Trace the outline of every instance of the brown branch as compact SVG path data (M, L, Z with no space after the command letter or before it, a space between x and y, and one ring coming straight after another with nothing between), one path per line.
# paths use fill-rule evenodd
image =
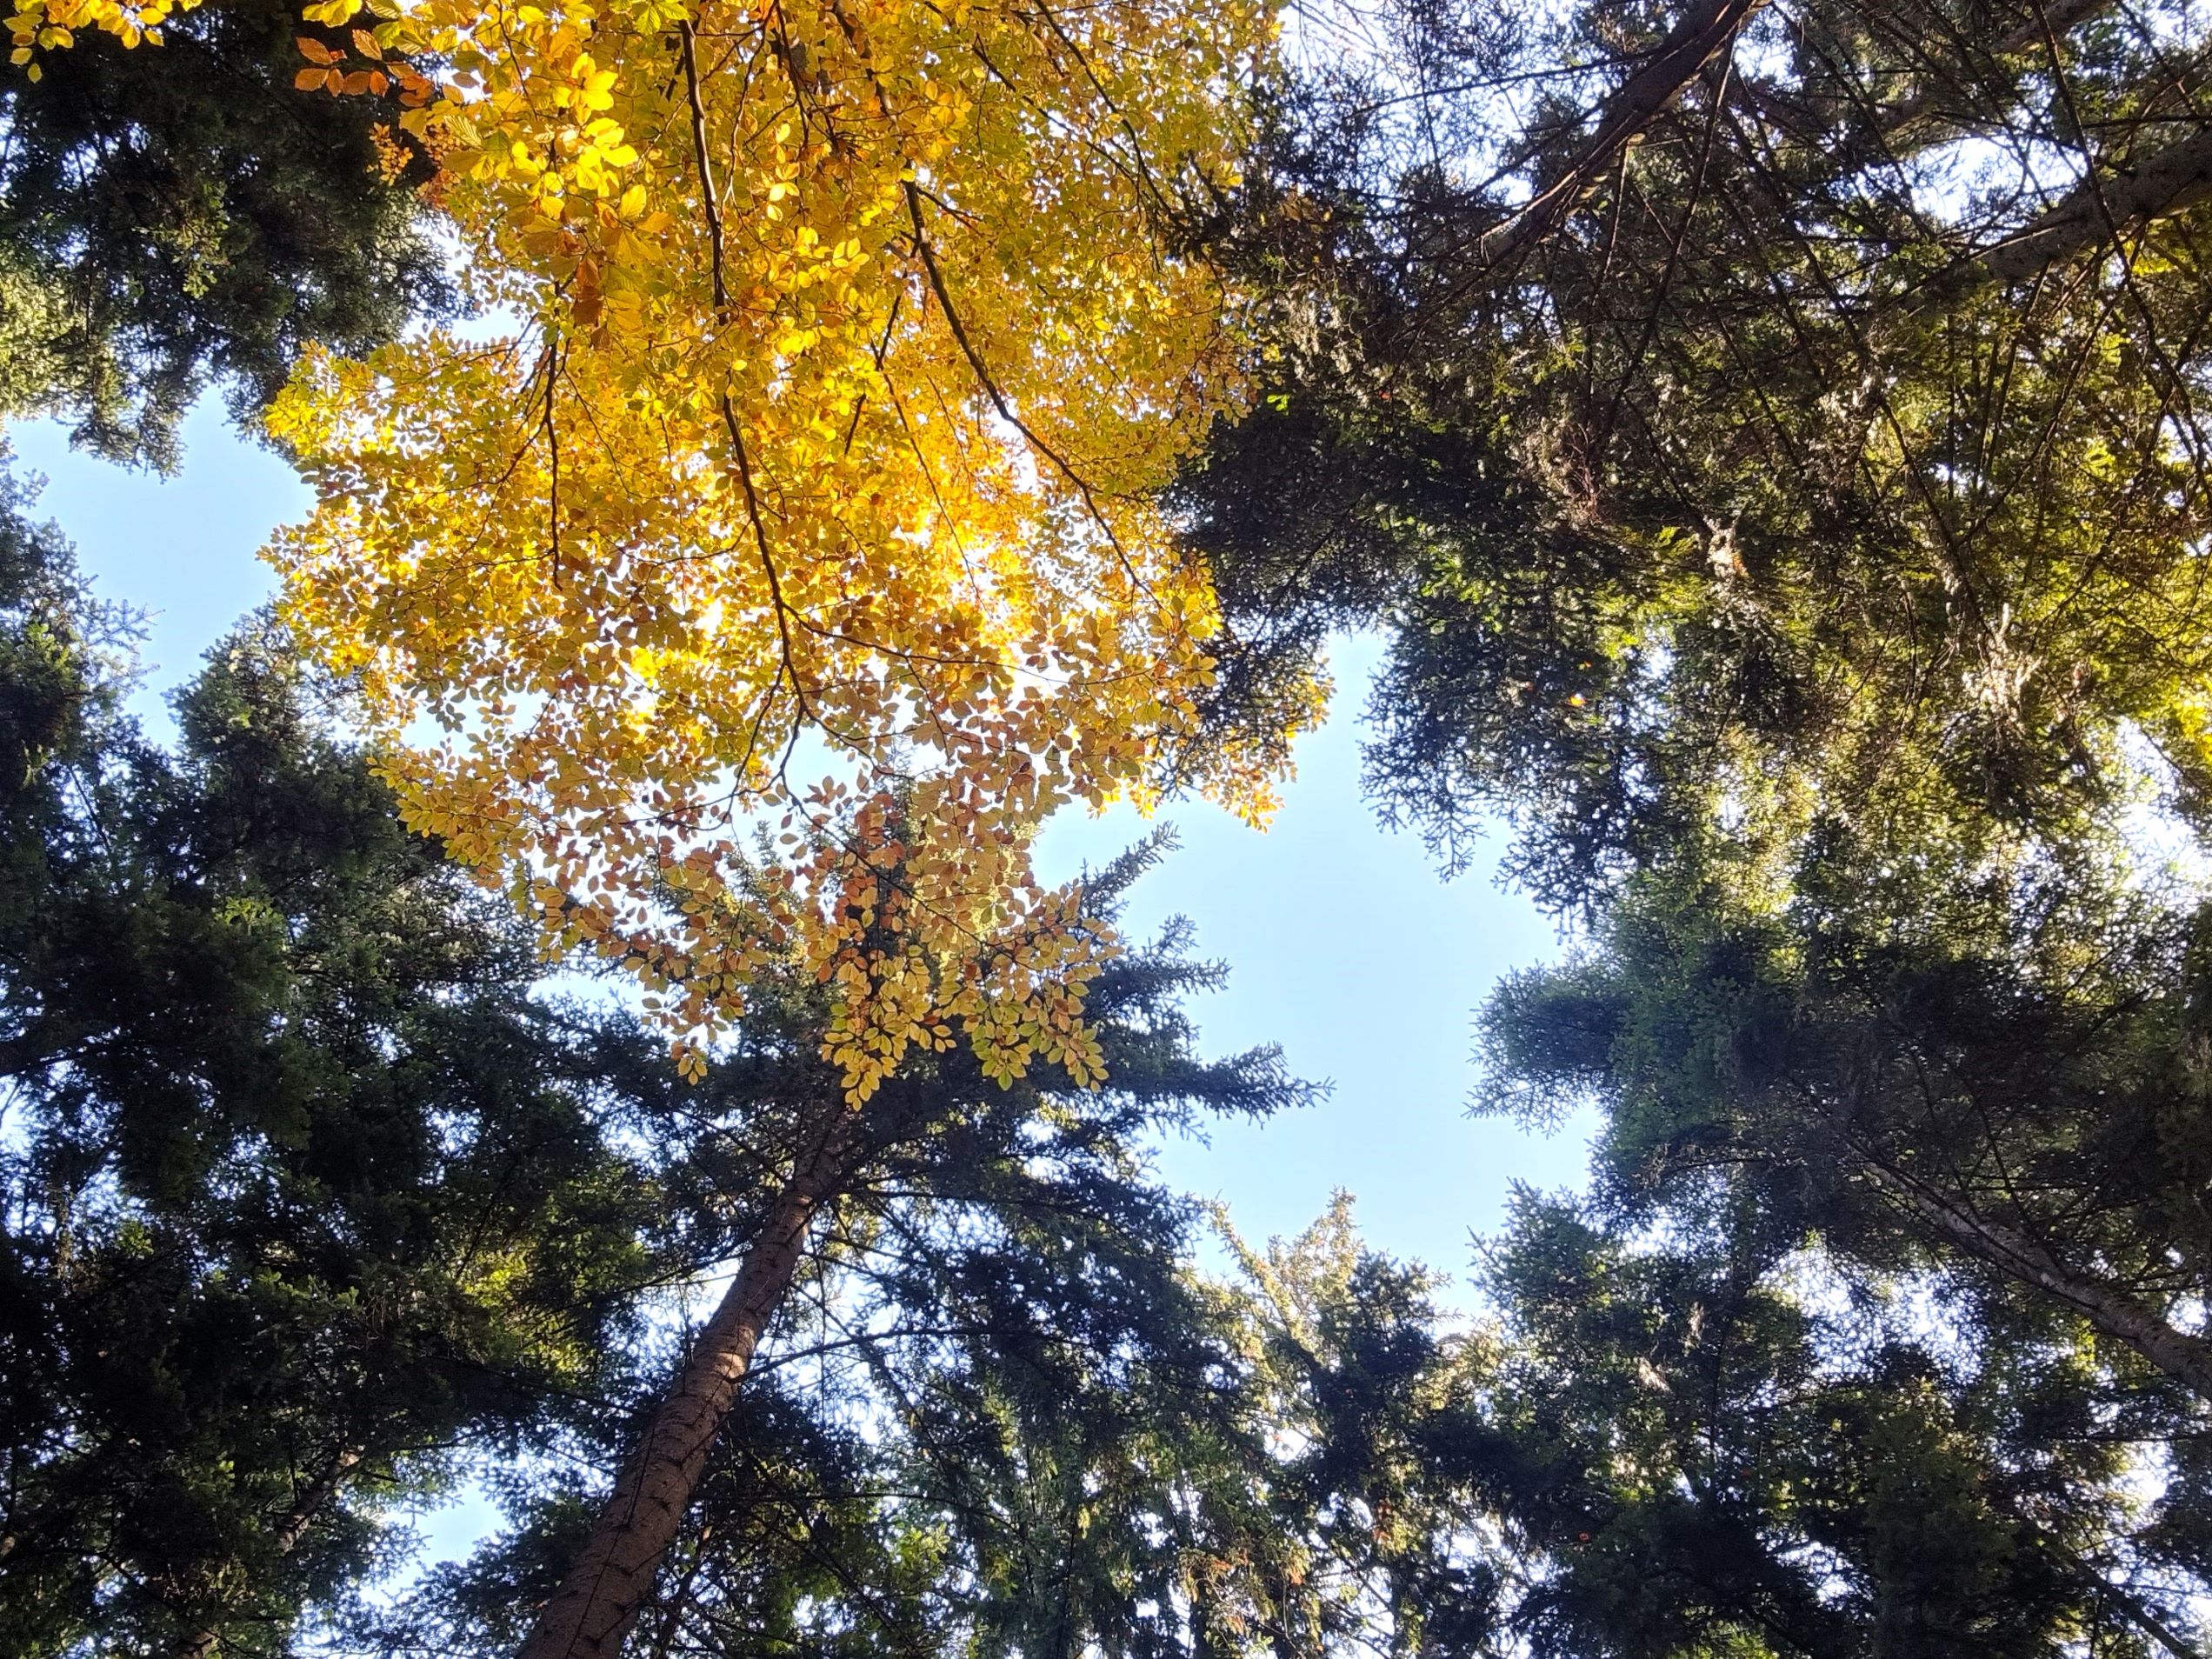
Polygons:
M974 344L949 291L922 218L920 188L910 179L903 186L917 250L932 290L943 309L957 345L998 414L1037 451L1051 462L1077 490L1089 511L1133 577L1136 574L1088 482L1057 450L1049 444L1018 416Z
M2040 272L2212 197L2212 128L2163 149L2140 163L2101 177L2094 172L2026 225L1981 255L1980 263L1995 277L2008 283L2027 280Z
M361 1462L364 1453L357 1447L343 1447L332 1455L318 1475L296 1497L273 1535L274 1552L278 1558L289 1556L307 1534L313 1522L349 1475ZM222 1622L218 1618L188 1631L171 1649L173 1659L210 1659L222 1643Z
M815 719L798 668L789 623L789 610L768 537L742 428L732 400L726 390L718 397L720 413L731 443L750 525L768 586L782 650L779 675L790 678L802 718ZM697 73L694 28L688 19L678 26L695 156L709 234L712 290L718 321L727 322L731 309L725 273L724 230L710 162L706 116Z
M1862 90L1849 99L1823 94L1806 98L1802 107L1785 95L1750 83L1744 89L1753 104L1764 117L1795 132L1794 119L1808 113L1819 120L1842 105L1855 106L1872 131L1889 150L1890 160L1922 146L1922 124L1929 117L1930 95L1924 83L1893 103L1877 103ZM2028 56L2043 46L2049 33L2063 34L2112 7L2116 0L2055 0L2055 3L2037 6L2035 15L1985 48L1991 60Z
M783 654L783 670L790 679L802 716L810 720L815 718L800 677L790 625L790 608L783 595L777 570L771 551L740 423L729 394L725 390L719 398L720 412L732 444L750 522L767 582Z
M549 522L552 583L557 592L562 578L561 512L560 497L560 447L556 416L556 396L560 370L559 345L556 338L549 344L549 363L542 426L549 448Z
M694 26L688 18L679 24L682 58L690 117L690 127L710 237L712 289L717 314L726 314L730 308L724 267L724 237L716 190L711 170L706 118L696 64Z
M1981 1261L2076 1309L2097 1329L2128 1347L2202 1398L2212 1402L2212 1343L2178 1329L2121 1288L2069 1269L2041 1243L1977 1212L1856 1142L1846 1143L1877 1186Z
M1596 127L1562 175L1476 241L1472 259L1477 270L1487 273L1512 263L1555 229L1711 61L1731 45L1737 33L1767 0L1708 0L1704 5L1679 22L1651 55L1599 108Z
M2113 1582L2094 1565L2055 1536L2043 1536L2039 1542L2079 1578L2093 1596L2107 1596L2119 1607L2122 1612L2175 1659L2204 1659L2201 1650L2182 1638L2149 1604L2126 1587Z

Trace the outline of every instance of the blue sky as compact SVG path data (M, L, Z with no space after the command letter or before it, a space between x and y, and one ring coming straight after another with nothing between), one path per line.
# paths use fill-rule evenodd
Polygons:
M1196 1009L1206 1044L1219 1051L1278 1043L1296 1075L1334 1083L1325 1103L1262 1125L1221 1124L1205 1143L1164 1148L1163 1170L1175 1185L1225 1202L1238 1229L1255 1240L1303 1228L1341 1186L1357 1195L1362 1229L1375 1245L1455 1273L1467 1263L1469 1233L1495 1226L1511 1181L1552 1188L1580 1180L1588 1125L1544 1137L1464 1114L1473 1075L1471 1011L1500 973L1557 954L1555 931L1522 896L1498 889L1482 870L1449 884L1439 881L1416 837L1382 830L1358 795L1358 710L1376 654L1369 640L1340 644L1336 716L1300 750L1299 773L1271 830L1257 834L1203 803L1181 803L1163 815L1177 828L1181 848L1133 894L1129 921L1143 933L1177 913L1193 921L1201 953L1231 964L1229 986ZM269 596L271 575L255 556L273 525L305 511L308 494L281 459L237 436L211 403L193 412L182 475L167 481L74 454L52 424L29 424L10 433L17 471L47 476L37 511L62 523L104 596L149 612L139 713L158 731L169 723L160 698L241 614ZM1068 816L1048 828L1039 858L1054 880L1114 856L1147 829L1125 809L1097 820Z

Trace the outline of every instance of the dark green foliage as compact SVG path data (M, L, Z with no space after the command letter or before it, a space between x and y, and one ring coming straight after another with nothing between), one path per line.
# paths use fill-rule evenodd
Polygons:
M1447 1656L1490 1655L1507 1639L1513 1561L1495 1546L1492 1516L1453 1455L1494 1352L1487 1340L1445 1335L1430 1275L1365 1250L1352 1229L1349 1198L1343 1197L1305 1234L1259 1252L1240 1248L1241 1282L1229 1287L1230 1316L1243 1328L1247 1390L1265 1456L1221 1473L1208 1492L1219 1533L1196 1589L1199 1654L1298 1656L1362 1650Z
M1182 999L1218 978L1175 934L1111 965L1090 993L1111 1080L1093 1094L1046 1075L1001 1088L961 1049L913 1058L869 1101L836 1201L721 1439L661 1588L630 1637L633 1652L943 1653L1150 1656L1181 1651L1187 1639L1178 1600L1209 1523L1187 1510L1192 1469L1243 1468L1254 1429L1234 1352L1183 1265L1189 1209L1147 1176L1145 1137L1192 1128L1203 1110L1263 1114L1303 1097L1268 1052L1217 1063L1198 1060ZM838 1073L819 1052L827 1005L817 986L793 983L757 1000L736 1044L659 1129L656 1184L685 1222L684 1250L702 1267L743 1253L778 1185L774 1174L843 1102ZM548 1468L520 1473L503 1494L517 1525L463 1567L443 1571L398 1615L368 1620L361 1639L390 1652L496 1652L517 1639L533 1602L557 1579L592 1513L575 1476ZM595 1416L565 1449L573 1470L615 1465L656 1396L649 1388ZM1127 858L1092 884L1104 908L1157 852Z
M2110 1655L2157 1652L2153 1628L2179 1625L2173 1594L2202 1582L2161 1574L2129 1522L2127 1435L2113 1432L2115 1391L2053 1325L1949 1327L1916 1307L1912 1284L1836 1283L1817 1256L1775 1252L1726 1229L1633 1244L1572 1207L1523 1198L1507 1235L1492 1249L1487 1282L1505 1313L1501 1357L1454 1452L1465 1477L1495 1505L1525 1573L1509 1622L1540 1655L2022 1656L2073 1652L2085 1636Z
M1518 830L1509 873L1591 929L1579 961L1507 984L1489 1009L1492 1102L1545 1119L1593 1099L1604 1115L1589 1209L1529 1207L1491 1257L1497 1353L1456 1382L1465 1434L1426 1467L1502 1529L1499 1629L1556 1655L2192 1653L2188 1604L2205 1586L2206 1235L2202 899L2144 877L2135 841L2160 808L2165 830L2204 833L2206 438L2199 402L2212 299L2202 187L2203 21L2178 9L1834 3L1631 9L1601 0L1554 13L1422 5L1386 8L1366 37L1384 59L1322 52L1221 243L1270 287L1262 395L1182 484L1186 533L1215 568L1235 642L1217 720L1241 720L1337 626L1380 628L1390 651L1373 701L1369 785L1455 863L1502 816Z
M2050 181L2087 170L2111 202L2197 141L2202 22L2176 10L2063 7L2048 40L2035 7L1830 2L1747 10L1739 44L1657 94L1640 80L1676 23L1722 10L1697 3L1656 12L1598 1L1556 16L1445 6L1387 7L1377 34L1396 55L1362 73L1333 58L1223 242L1276 296L1262 396L1185 482L1191 542L1213 562L1237 644L1219 717L1231 720L1334 626L1381 626L1392 649L1375 698L1369 781L1380 801L1456 855L1499 813L1522 830L1512 867L1549 904L1577 909L1730 814L1803 837L1841 832L1969 865L2013 836L2063 843L2121 810L2137 783L2141 739L2157 748L2186 811L2202 793L2206 438L2193 390L2205 353L2207 210L2182 188L2109 226L2087 192L2038 183L2017 159L2033 153ZM1642 141L1608 150L1602 106Z
M1958 1659L1974 1656L2191 1654L2189 1598L2203 1594L2208 1563L2174 1547L2177 1521L2201 1513L2186 1472L2146 1504L2161 1450L2187 1471L2197 1435L2175 1398L2102 1364L2062 1309L1985 1302L1937 1273L1889 1274L1778 1236L1746 1182L1699 1217L1634 1229L1590 1206L1520 1194L1508 1227L1486 1247L1479 1282L1490 1316L1470 1330L1449 1331L1424 1276L1362 1250L1343 1206L1300 1240L1248 1254L1223 1309L1240 1331L1248 1408L1269 1436L1262 1458L1190 1463L1194 1509L1213 1525L1191 1575L1191 1653L1301 1656L1352 1651L1588 1659Z
M1776 1444L1849 1454L1848 1469L1774 1462L1776 1486L1735 1500L1762 1538L1818 1499L1865 1507L1807 1536L1853 1556L1864 1593L1853 1611L1845 1652L2052 1652L2068 1620L2104 1620L2154 1645L2208 1574L2202 1449L2212 1406L2196 1325L2208 1273L2203 920L2140 900L2095 899L2073 881L1922 893L1912 914L1876 934L1803 908L1759 910L1721 868L1702 880L1638 882L1582 962L1509 980L1487 1011L1494 1106L1547 1113L1577 1095L1602 1102L1597 1200L1615 1229L1655 1241L1656 1254L1629 1256L1579 1221L1535 1210L1507 1251L1500 1297L1510 1321L1589 1319L1609 1294L1596 1266L1528 1276L1529 1240L1549 1239L1537 1262L1596 1260L1615 1283L1725 1250L1749 1329L1801 1326L1789 1339L1806 1413L1833 1420L1828 1436L1795 1419ZM1637 1295L1649 1331L1622 1337L1625 1350L1648 1354L1716 1317L1709 1290L1694 1317L1651 1289ZM1738 1405L1703 1403L1707 1436L1754 1435L1773 1408L1758 1383ZM1582 1380L1596 1375L1588 1356L1562 1352L1550 1366ZM1766 1364L1736 1336L1731 1356ZM1989 1604L1959 1599L1982 1584Z
M1420 1276L1360 1250L1342 1211L1293 1245L1246 1258L1254 1385L1278 1439L1264 1476L1247 1466L1228 1484L1244 1502L1236 1554L1207 1583L1208 1651L1297 1656L1353 1650L1598 1659L1964 1659L1965 1656L2187 1653L2185 1597L2202 1591L2204 1563L2178 1559L2161 1536L2175 1498L2142 1513L2133 1500L2138 1445L2170 1424L2069 1342L2064 1320L1957 1321L1939 1281L1842 1279L1819 1253L1765 1244L1749 1197L1708 1229L1633 1234L1582 1206L1522 1194L1480 1276L1496 1322L1449 1336Z
M179 754L149 748L114 710L117 684L58 540L6 522L10 830L0 937L10 1109L0 1370L8 1391L0 1613L8 1652L290 1652L302 1616L332 1619L363 1649L495 1653L514 1640L590 1519L587 1471L622 1457L663 1378L690 1285L750 1247L787 1160L844 1106L838 1073L821 1056L826 994L796 979L760 999L731 1050L695 1086L622 1023L552 1014L528 994L536 968L500 909L401 826L359 757L323 736L296 670L260 636L241 634L179 703ZM1273 1549L1244 1488L1265 1462L1266 1419L1232 1324L1184 1268L1191 1212L1148 1176L1145 1143L1216 1110L1260 1115L1304 1097L1269 1053L1203 1062L1182 1003L1219 978L1176 933L1114 963L1092 989L1114 1081L1095 1094L1047 1076L1002 1089L962 1049L916 1058L869 1101L843 1187L714 1461L636 1649L896 1651L1163 1655L1191 1645L1190 1585ZM396 1510L473 1474L508 1505L517 1525L393 1609L365 1593L397 1558ZM1093 896L1109 909L1156 846L1101 875Z
M1596 1089L1608 1107L1597 1160L1602 1193L1623 1215L1696 1217L1749 1183L1761 1227L1783 1249L1812 1236L1882 1271L1949 1263L2014 1295L2021 1275L1947 1221L1977 1218L2022 1236L2164 1320L2189 1323L2186 1309L2212 1288L2212 1234L2202 1205L2212 1130L2204 1075L2206 936L2202 917L2145 907L2085 917L2061 910L2026 930L2013 903L1967 893L1882 936L1745 910L1721 884L1650 885L1616 915L1602 953L1578 966L1509 981L1488 1012L1502 1104Z
M27 525L12 495L0 520L0 690L10 764L0 783L0 1653L185 1652L219 1630L224 1654L287 1653L300 1611L343 1603L393 1559L392 1505L438 1489L457 1452L542 1437L571 1395L620 1372L630 1292L647 1268L650 1189L610 1143L610 1083L635 1063L621 1043L531 1000L536 966L507 916L399 822L361 757L323 735L296 669L251 631L237 636L177 704L182 736L175 756L145 744L114 710L116 679L98 648L105 623L76 582L55 533Z
M210 0L170 21L161 43L131 49L90 30L70 49L42 53L37 83L16 66L0 72L0 416L50 413L75 424L77 441L113 458L174 465L176 422L210 378L223 383L241 411L268 399L308 343L357 351L392 336L413 313L443 303L447 285L413 190L430 171L421 156L395 149L396 172L383 171L372 128L393 125L397 110L378 100L295 90L299 34L316 34L289 0Z

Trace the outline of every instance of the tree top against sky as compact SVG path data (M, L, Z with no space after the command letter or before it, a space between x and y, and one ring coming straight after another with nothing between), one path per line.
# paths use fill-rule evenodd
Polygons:
M409 103L383 143L426 146L440 164L430 194L459 234L475 295L514 329L496 340L432 329L363 358L311 356L270 419L322 498L311 521L276 542L289 620L314 653L356 680L411 823L513 884L553 945L588 940L634 968L675 1029L707 1036L742 1006L747 980L795 939L847 1010L836 1055L861 1096L911 1045L969 1038L1002 1076L1042 1053L1084 1074L1097 1063L1081 1018L1083 986L1108 943L1072 892L1046 893L1029 871L1029 840L1055 808L1148 796L1196 721L1218 622L1204 570L1174 545L1156 494L1239 389L1236 298L1193 249L1191 227L1235 190L1251 89L1273 60L1273 17L1247 1L1015 12L980 7L428 4L387 15L338 0L306 14L339 43L303 37L301 82ZM1289 733L1209 753L1196 783L1256 816L1267 810ZM88 24L130 39L152 19L121 10L43 9L14 25L34 53ZM1310 723L1316 690L1285 722Z

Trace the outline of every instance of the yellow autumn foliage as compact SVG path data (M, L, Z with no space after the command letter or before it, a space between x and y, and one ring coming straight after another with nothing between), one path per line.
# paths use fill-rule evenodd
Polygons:
M286 616L310 650L356 680L409 820L514 887L554 947L587 942L635 969L693 1063L767 962L797 958L838 995L833 1053L857 1100L914 1044L968 1039L1003 1079L1041 1057L1096 1077L1083 991L1112 944L1070 893L1042 890L1029 860L1034 830L1057 807L1145 796L1207 681L1216 612L1204 574L1178 554L1155 498L1181 457L1238 393L1235 296L1174 242L1171 215L1232 185L1247 93L1274 47L1271 13L1251 0L1132 0L1063 7L869 0L540 4L425 0L392 16L332 0L305 16L350 35L353 54L308 53L301 83L392 73L412 103L403 121L442 161L438 193L502 337L434 330L361 361L310 357L270 420L319 494L314 516L275 541ZM1249 816L1270 804L1266 764L1229 756L1203 784Z
M192 9L198 0L17 0L14 10L4 19L10 36L10 63L24 67L30 79L40 79L41 70L37 60L38 51L71 46L78 30L110 34L130 47L144 41L159 42L161 26L177 11Z

